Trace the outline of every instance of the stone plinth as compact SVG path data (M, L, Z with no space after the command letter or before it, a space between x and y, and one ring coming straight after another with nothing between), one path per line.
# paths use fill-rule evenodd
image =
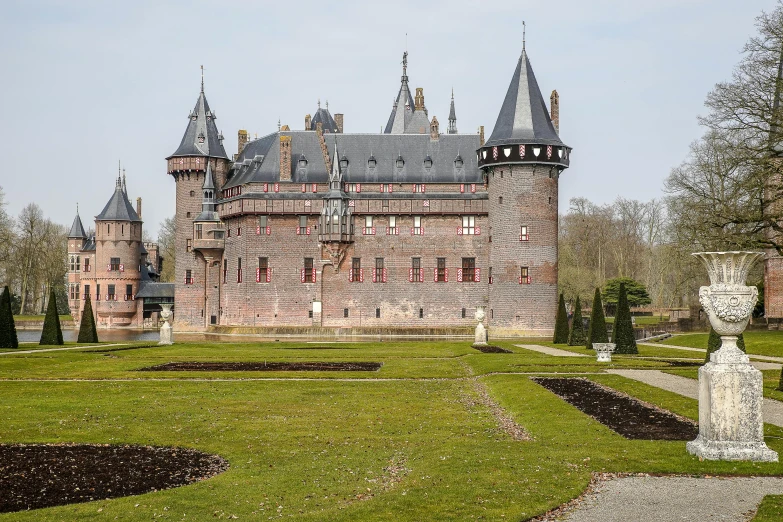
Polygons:
M763 390L762 373L747 363L723 363L709 362L699 369L699 434L696 440L687 443L687 452L711 460L745 460L769 462L778 462L778 454L767 447L764 441L762 412Z
M614 351L616 346L615 343L592 343L593 348L597 355L597 362L611 362L611 356Z
M473 346L478 347L487 346L487 340L488 338L486 330L483 324L483 321L485 317L485 313L481 307L479 307L476 312L475 317L478 322L475 331L474 342Z
M173 334L172 329L169 323L172 314L171 311L171 304L162 304L161 306L162 310L160 316L164 319L164 323L160 330L160 334L159 345L173 345Z

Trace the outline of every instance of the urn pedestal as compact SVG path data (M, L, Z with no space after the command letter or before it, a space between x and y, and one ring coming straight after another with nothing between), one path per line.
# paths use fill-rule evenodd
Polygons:
M473 347L480 347L487 346L487 333L483 323L485 316L484 310L482 308L478 308L475 314L475 318L478 322L475 332Z
M615 343L592 343L593 349L595 350L597 358L597 362L611 362L611 356L614 351L616 346Z
M699 369L699 434L696 440L687 443L687 452L709 460L743 460L777 462L778 454L767 447L764 441L762 412L763 394L763 380L761 372L750 364L748 356L737 347L737 336L745 329L758 296L757 288L744 285L748 271L763 254L752 252L713 252L695 254L707 267L712 285L700 288L699 299L714 329L722 338L721 348L710 355L710 361Z
M162 310L160 315L164 322L160 330L159 345L173 345L173 334L172 329L169 323L169 319L171 318L171 304L161 304Z

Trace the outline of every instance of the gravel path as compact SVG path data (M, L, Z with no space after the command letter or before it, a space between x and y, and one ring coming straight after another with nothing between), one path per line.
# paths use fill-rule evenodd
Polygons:
M515 345L515 346L526 349L553 356L562 357L591 357L587 354L581 354L555 348L538 345L523 344Z
M606 372L632 379L691 398L698 400L698 380L665 373L658 370L631 370L611 369ZM783 402L768 398L764 398L762 407L764 422L778 426L783 426Z
M564 522L659 522L694 521L746 522L755 513L763 497L770 494L783 494L783 478L769 477L750 477L706 478L632 476L599 481L592 493L588 493L580 502L574 503L577 507L563 517L555 519Z

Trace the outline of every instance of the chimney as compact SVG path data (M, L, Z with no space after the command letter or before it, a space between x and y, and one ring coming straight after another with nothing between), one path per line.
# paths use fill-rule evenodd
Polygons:
M438 140L439 138L439 123L436 116L433 116L433 118L430 124L430 134L431 140Z
M338 128L338 133L343 133L344 126L343 128L344 115L341 113L335 113L334 118L335 122Z
M238 154L242 154L241 153L243 149L246 145L248 141L248 135L247 130L241 129L238 132Z
M423 88L416 88L415 103L415 110L424 110L424 103Z
M280 135L280 151L279 149L280 156L279 160L280 176L280 182L291 182L291 136Z
M559 95L556 90L553 90L550 97L550 117L556 131L559 135Z
M484 126L480 126L479 128L480 146L484 146L485 141L484 134Z
M307 131L312 130L311 127L311 115L309 114L308 113L305 117L305 119L304 130Z
M142 215L142 199L141 197L137 197L136 202L136 211L139 218L141 219Z

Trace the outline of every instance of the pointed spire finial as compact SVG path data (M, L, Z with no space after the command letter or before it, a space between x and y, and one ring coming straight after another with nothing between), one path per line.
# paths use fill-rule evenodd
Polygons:
M318 109L322 108L321 107L321 105L320 98L318 98L318 103L317 101Z
M407 59L408 55L407 48L407 43L406 45L406 49L403 55L403 62L402 60L403 68L403 80L404 82L407 78ZM407 37L407 32L406 34L406 39Z
M277 127L278 125L278 131L282 130L281 129L281 121L282 120L278 119Z
M327 112L329 108L328 98L325 102L326 108Z
M204 93L204 69L203 65L200 66L201 70L201 93Z
M525 21L522 22L523 28L523 44L522 51L525 52L525 47L526 41L525 43L526 37L526 26Z
M77 200L76 204L77 210L77 215L79 215L79 204Z

